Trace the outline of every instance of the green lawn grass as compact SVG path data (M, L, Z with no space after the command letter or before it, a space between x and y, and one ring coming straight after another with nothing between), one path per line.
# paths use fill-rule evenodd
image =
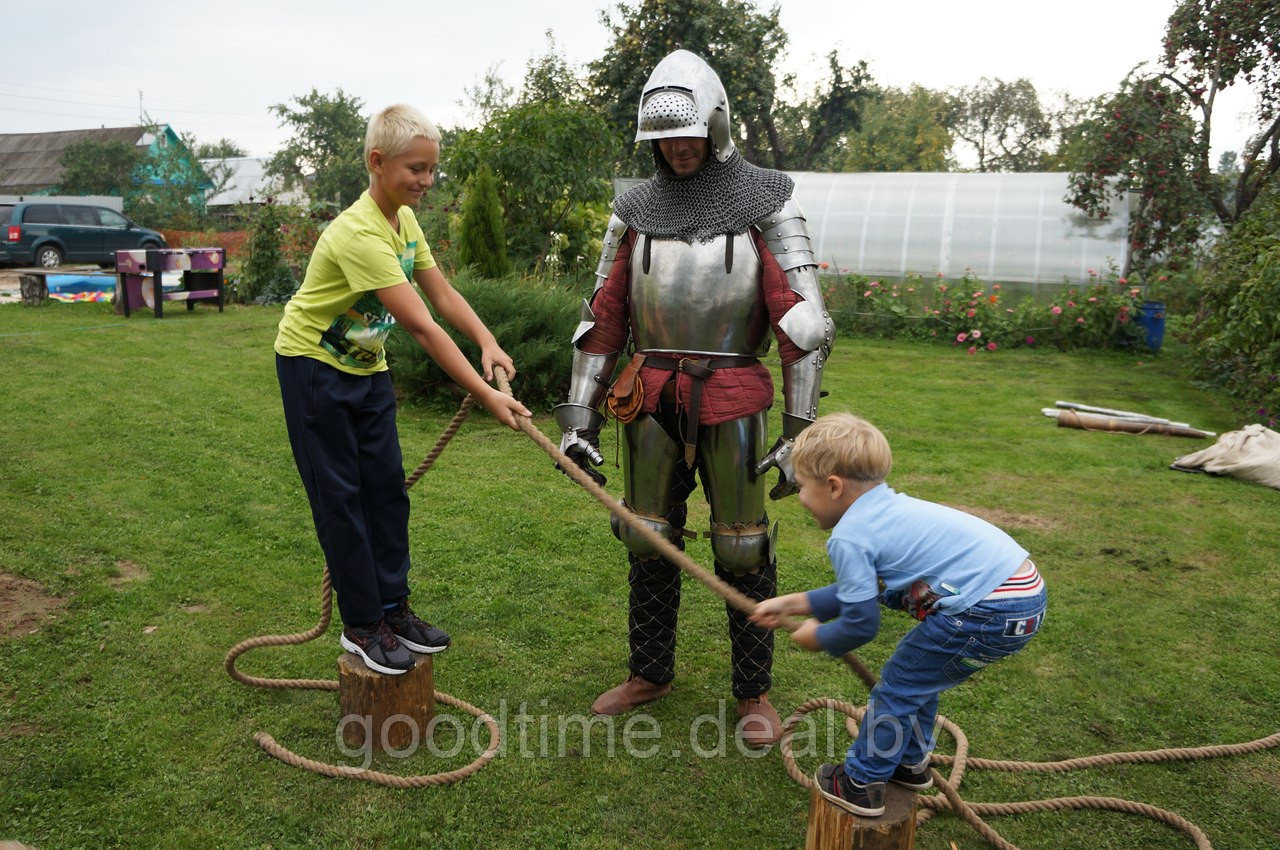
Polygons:
M723 604L695 582L685 582L675 691L631 729L642 755L625 753L623 727L558 730L626 672L626 562L602 509L557 471L532 442L477 412L411 495L415 604L454 635L455 646L435 662L436 687L495 713L507 726L506 752L468 782L411 792L316 776L268 758L250 739L260 729L309 758L355 764L336 747L337 696L327 692L258 690L230 681L221 668L226 649L249 635L306 630L316 619L321 558L282 425L271 351L277 311L242 307L120 319L104 304L2 309L0 419L0 571L29 581L61 603L34 631L0 641L0 837L39 847L628 848L803 847L808 794L785 775L777 752L746 758L729 740L717 756L714 724L704 722L695 748L690 725L726 701L732 719ZM1223 432L1238 424L1226 398L1190 386L1175 350L1158 357L1012 351L974 358L947 347L842 339L827 366L825 411L852 410L879 424L895 449L897 489L984 513L1026 545L1049 582L1048 624L1026 651L944 696L941 709L969 733L975 756L1043 760L1103 752L1245 741L1277 731L1280 712L1275 601L1280 595L1280 493L1243 482L1170 472L1169 461L1210 441L1061 430L1038 412L1059 398L1147 412ZM1085 794L1126 797L1174 810L1201 825L1219 848L1273 849L1280 816L1280 754L1047 775L968 772L961 792L980 802ZM1078 812L992 819L994 827L1023 848L1166 848L1192 845L1167 827L1129 815ZM809 697L865 698L845 666L779 639L772 699L784 714ZM830 580L820 533L793 499L770 506L780 524L780 590L802 590ZM251 652L240 665L254 675L333 678L338 651L336 630L305 646ZM399 418L407 468L418 464L452 411L406 403ZM940 816L921 830L919 848L986 847L958 818ZM377 768L406 775L456 769L474 757L469 746L455 756L377 757ZM877 668L909 622L890 615L862 658ZM844 750L844 736L819 731L801 768ZM613 429L603 434L610 491L620 493ZM695 541L690 555L709 565L707 541ZM705 522L706 510L694 497L691 528Z

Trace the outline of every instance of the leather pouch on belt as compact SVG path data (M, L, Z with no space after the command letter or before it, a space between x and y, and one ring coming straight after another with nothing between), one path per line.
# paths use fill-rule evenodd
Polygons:
M646 358L645 354L635 353L608 392L606 398L607 409L617 419L624 424L632 422L639 414L644 401L643 385L639 378L640 370Z

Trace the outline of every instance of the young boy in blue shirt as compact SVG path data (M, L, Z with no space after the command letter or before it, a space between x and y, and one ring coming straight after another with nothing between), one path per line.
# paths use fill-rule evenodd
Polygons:
M801 502L821 527L832 531L827 547L837 582L826 587L760 601L751 619L760 625L777 629L788 615L812 615L791 636L799 646L838 657L874 638L879 628L879 605L905 610L921 622L900 640L870 695L858 737L850 747L844 764L822 764L813 777L823 797L846 811L869 818L883 814L886 781L919 791L933 786L929 765L939 694L987 666L1020 650L1042 626L1046 607L1046 588L1027 552L1000 529L970 514L895 492L884 481L892 466L890 447L879 429L852 414L832 414L819 419L797 438L791 455Z
M291 447L310 502L316 530L334 586L343 626L342 648L359 655L370 668L394 676L414 667L412 652L435 653L450 646L449 634L419 618L409 606L408 498L396 423L396 399L387 368L384 341L398 322L448 374L504 424L518 431L517 417L531 414L521 403L488 385L497 366L514 376L514 364L476 314L437 268L412 209L433 182L439 157L440 130L413 108L397 104L372 117L367 128L364 153L370 188L327 227L318 240L301 287L286 306L275 344L277 371ZM483 379L432 315L414 283L442 318L480 346Z

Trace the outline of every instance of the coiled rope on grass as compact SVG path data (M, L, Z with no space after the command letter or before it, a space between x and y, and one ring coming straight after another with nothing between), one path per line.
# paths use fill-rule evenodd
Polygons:
M981 819L986 816L1078 809L1107 810L1143 815L1181 830L1191 837L1199 850L1213 850L1209 840L1198 826L1175 813L1141 802L1107 797L1080 796L1008 803L968 803L957 793L966 767L1024 771L1062 771L1124 763L1148 763L1246 754L1280 746L1280 733L1238 744L1107 754L1054 762L1000 761L968 758L968 740L962 728L940 714L936 722L956 740L955 756L933 755L933 762L953 767L948 778L933 768L932 777L943 794L918 798L925 809L917 814L917 825L922 824L937 811L949 810L957 813L991 844L1001 850L1019 850ZM629 509L600 486L527 418L517 417L520 429L557 462L560 468L620 520L685 572L738 610L750 615L758 604L696 563L682 550L637 519ZM814 782L796 766L789 744L803 715L818 708L828 708L859 720L864 709L828 697L806 701L787 720L778 747L788 774L798 783L810 789ZM870 691L878 679L852 651L842 655L842 660ZM504 372L497 370L498 385L504 393L512 394ZM799 627L798 621L783 624L788 633Z
M469 764L456 770L423 775L401 776L357 767L320 762L298 755L280 744L269 734L260 731L254 735L255 742L273 757L287 764L331 777L356 779L397 788L418 788L451 784L467 778L483 768L499 751L501 740L500 727L492 716L472 704L435 689L434 700L459 709L481 720L489 730L489 741L485 750ZM324 679L283 679L252 676L237 669L236 661L244 652L261 647L298 645L323 635L330 625L332 612L332 581L326 565L321 585L321 616L316 626L304 632L282 635L265 635L249 638L235 645L225 657L224 667L231 678L244 684L257 687L338 690L339 681ZM466 419L474 404L474 398L468 394L452 419L422 463L405 480L406 489L412 487L431 467Z

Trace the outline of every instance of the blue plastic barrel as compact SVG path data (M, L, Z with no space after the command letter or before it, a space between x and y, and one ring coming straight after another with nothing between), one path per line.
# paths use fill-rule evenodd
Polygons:
M1165 324L1165 303L1156 301L1145 301L1141 306L1136 320L1139 325L1143 327L1146 333L1145 341L1148 347L1154 351L1159 351L1162 346Z

